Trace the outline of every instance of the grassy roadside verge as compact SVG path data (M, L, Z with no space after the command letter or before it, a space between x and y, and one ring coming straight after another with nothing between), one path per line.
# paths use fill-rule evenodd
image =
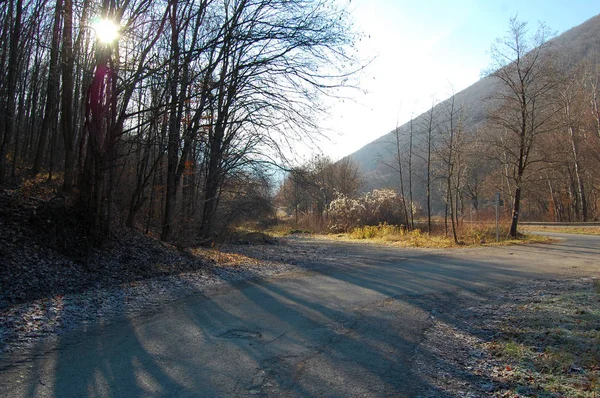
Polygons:
M507 235L508 226L503 226L500 231L499 242L496 242L496 227L487 224L462 226L458 232L458 244L454 242L451 231L446 235L443 230L436 230L430 234L419 229L408 231L400 226L384 224L375 226L366 226L353 229L345 233L330 233L312 234L316 238L342 241L372 243L398 247L415 248L446 248L505 245L536 243L553 243L552 239L543 236L530 234L521 234L518 239L510 239ZM269 232L276 236L283 236L287 233L297 233L302 231L279 228Z
M596 279L567 284L559 291L542 292L534 299L512 305L510 315L499 326L500 333L496 339L483 344L483 348L496 360L498 372L494 374L494 379L504 390L505 396L586 397L600 397L600 280Z
M557 398L572 397L595 398L600 396L600 283L596 277L526 280L478 295L466 292L454 300L435 316L432 328L427 332L416 361L418 374L430 383L432 393L425 396L539 398Z

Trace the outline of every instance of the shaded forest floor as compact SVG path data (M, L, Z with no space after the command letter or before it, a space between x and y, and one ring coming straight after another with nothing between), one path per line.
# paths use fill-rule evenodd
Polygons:
M101 250L93 247L88 242L81 217L66 203L67 199L60 195L45 199L35 196L25 195L17 189L0 191L0 279L2 287L0 294L0 310L8 305L62 294L82 292L91 288L108 288L146 279L206 268L207 259L195 256L134 231L125 229L117 231Z

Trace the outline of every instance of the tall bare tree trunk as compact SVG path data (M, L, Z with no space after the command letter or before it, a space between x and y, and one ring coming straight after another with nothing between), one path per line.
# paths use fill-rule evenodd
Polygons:
M519 160L518 158L517 172L515 184L516 185L515 194L513 200L511 223L509 234L511 238L516 238L518 233L518 224L520 213L520 208L521 190L524 171L525 145L526 124L527 120L525 114L525 110L523 110L522 121L522 133L520 137ZM523 98L523 104L525 104L525 98Z
M175 217L175 210L177 190L177 179L178 155L180 140L180 120L178 117L178 108L177 104L178 94L178 85L180 74L180 68L179 27L177 21L178 0L173 0L170 5L171 9L171 15L170 19L171 29L171 50L172 52L170 70L171 74L170 79L170 98L171 102L169 111L170 115L169 124L167 156L167 182L165 202L165 210L161 236L161 240L169 240L172 235L173 225Z
M455 213L452 189L452 180L454 172L454 150L455 124L454 120L455 104L455 97L454 94L451 98L449 114L450 118L450 139L448 147L447 170L447 175L446 188L447 192L446 197L446 236L447 234L447 220L448 208L449 206L451 220L452 230L454 242L458 244L455 219L454 217Z
M219 163L220 157L219 152L221 144L217 142L214 142L211 146L210 153L210 157L206 172L207 172L205 185L203 213L202 214L202 220L200 228L200 236L204 238L209 238L213 229L214 216L219 198L220 190L220 170ZM219 137L216 137L214 141L217 141Z
M73 7L72 0L64 0L64 19L62 49L62 93L61 98L62 102L61 111L61 126L64 144L64 177L63 190L66 192L71 192L73 188L75 159L74 146L73 104L73 99L74 77L73 72L74 66L72 42L73 18Z
M411 114L410 126L409 139L409 157L408 161L409 183L409 191L410 213L410 229L414 231L414 204L413 199L412 170L413 143L413 119Z
M583 180L581 176L581 167L579 159L579 150L578 145L577 138L574 131L572 127L569 127L569 133L571 141L572 152L573 158L574 170L577 183L578 193L580 198L579 202L582 219L582 221L586 222L588 218L588 207L586 197L585 188Z
M405 221L408 225L410 221L407 207L405 190L404 185L403 170L401 154L400 139L400 134L398 124L397 124L395 132L396 146L397 168L399 175L400 185L400 189L402 197L403 213L404 211Z
M56 102L58 95L60 74L58 60L60 41L60 31L62 8L62 0L57 0L55 8L51 48L50 52L49 71L46 93L46 98L44 114L34 162L31 173L35 176L39 173L46 145L47 138L51 131L53 123L57 116L57 102Z
M6 89L4 95L6 99L6 104L4 109L0 110L3 114L1 119L2 125L0 125L0 137L2 137L0 144L0 185L5 182L6 155L7 149L10 144L15 127L16 107L17 74L19 66L19 40L21 33L23 0L16 0L16 4L12 0L9 5L10 9L10 13L15 12L15 18L10 37L10 46L8 62L8 69ZM12 9L16 6L16 10Z
M427 156L426 189L427 211L427 217L428 233L432 233L431 206L431 178L433 142L434 118L434 103L428 112L427 129Z
M560 222L561 220L560 210L560 206L556 197L554 188L550 179L547 172L546 173L546 178L553 207L554 211L554 221L556 222Z
M18 110L15 116L19 114L18 122L15 130L18 132L23 130L23 126L25 122L25 103L26 95L25 84L23 84L23 88L19 95ZM16 171L17 163L21 155L20 152L21 138L22 134L15 134L13 149L12 153L11 178L14 182L16 179ZM23 76L23 81L26 82L28 81L28 71ZM25 64L29 64L29 56L25 63Z

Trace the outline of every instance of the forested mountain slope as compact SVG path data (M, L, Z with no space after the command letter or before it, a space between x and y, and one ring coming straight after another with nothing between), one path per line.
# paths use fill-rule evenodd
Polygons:
M372 142L347 157L359 164L364 176L367 190L377 188L393 188L399 190L398 161L398 152L400 156L404 182L407 186L408 174L409 141L412 121L413 140L411 164L414 201L420 205L424 204L426 189L425 185L427 162L426 150L427 144L427 125L431 115L429 110ZM575 73L581 73L581 81L588 79L589 83L582 83L583 90L588 90L592 96L593 84L598 81L598 65L600 61L600 14L583 23L557 36L548 41L548 51L552 52L558 79L562 76L573 77ZM497 79L488 76L481 79L469 87L455 94L454 103L460 114L455 123L460 119L460 127L465 133L464 145L474 149L476 141L481 140L485 134L490 134L488 115L501 104L492 98L503 88ZM448 122L447 117L451 102L451 98L437 104L433 109L433 151L431 164L432 182L432 190L438 189L438 195L432 194L433 207L439 214L443 209L445 204L442 184L439 180L443 179L443 166L439 163L434 165L436 156L442 156L444 144L444 136ZM489 174L498 172L491 156L487 158L480 158L477 165L471 165L470 169L478 168L478 175L483 171ZM486 198L495 192L504 190L502 177L494 177L495 182L487 184L489 192L485 192ZM483 155L481 148L464 155L473 159L477 155ZM582 127L583 134L585 123L591 127L591 113ZM535 26L531 23L528 27L531 34L535 31ZM467 197L462 207L469 207ZM509 200L510 190L506 189L506 196ZM557 121L556 130L562 129ZM556 170L558 165L548 165ZM585 72L580 70L585 63ZM545 140L553 140L549 135ZM586 98L586 105L591 101ZM464 181L469 178L465 174ZM595 185L590 181L589 185Z

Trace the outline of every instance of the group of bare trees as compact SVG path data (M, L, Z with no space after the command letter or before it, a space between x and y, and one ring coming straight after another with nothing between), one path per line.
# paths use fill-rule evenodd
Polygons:
M224 211L240 208L223 202L271 195L265 173L267 166L282 162L283 147L314 133L319 96L345 83L353 61L347 54L354 41L344 9L323 0L133 0L129 1L51 0L6 0L0 9L0 184L12 184L28 173L41 178L62 180L63 189L85 210L93 238L102 239L116 222L160 232L162 239L171 240L184 230L208 239L222 221L233 218ZM100 42L95 23L104 18L119 26L119 37L113 42Z
M349 158L344 158L336 162L327 157L317 156L305 164L289 171L275 198L278 207L279 219L288 219L288 223L296 227L314 231L347 232L359 227L384 223L407 226L410 222L405 209L407 201L403 195L392 189L375 189L364 193L364 181L357 164Z
M304 165L290 169L277 194L276 201L281 211L291 216L294 225L307 227L316 230L321 230L328 227L330 204L339 197L355 197L361 192L363 181L357 164L347 158L334 163L329 157L317 156Z
M589 221L591 213L599 217L597 196L600 181L597 170L600 165L600 135L598 130L595 94L598 77L598 53L574 61L568 49L559 52L548 39L551 34L544 25L540 25L535 33L529 32L526 24L511 18L508 36L493 47L494 62L491 77L500 83L494 99L497 106L489 115L488 136L492 156L500 165L512 202L510 207L512 212L510 235L516 236L519 217L522 212L522 193L527 192L530 217L551 217L556 221ZM567 194L567 201L559 196Z
M433 229L433 219L442 215L445 233L459 242L457 231L464 219L475 220L493 205L496 192L501 194L504 204L503 212L511 213L509 235L516 238L521 213L531 220L566 221L587 221L599 218L600 164L600 113L599 109L600 54L592 49L584 54L572 54L567 45L557 48L551 33L543 24L534 32L516 18L510 20L507 36L496 41L491 50L492 62L485 78L486 99L473 110L464 105L465 96L459 93L440 103L433 103L429 110L388 135L388 141L383 143L390 153L379 155L379 170L383 167L394 176L390 181L367 183L368 188L389 187L396 190L398 212L407 228L415 229L415 217L430 233ZM349 194L334 194L323 179L326 174L321 164L322 159L290 172L281 192L287 199L287 209L294 209L296 223L300 214L313 214L321 223L331 215L332 210L343 215L343 225L350 226L358 219L363 223L370 218L363 213L368 207L359 189Z
M470 210L479 211L483 202L491 202L495 192L501 192L512 215L509 234L516 237L518 221L524 205L529 219L557 221L588 221L600 217L598 194L600 187L600 141L598 96L600 73L598 53L592 52L584 59L572 57L567 49L555 49L548 29L542 24L535 33L529 31L526 23L511 19L507 37L498 40L492 48L493 63L486 75L493 88L485 104L487 109L483 120L472 120L469 110L454 95L392 133L387 147L394 153L381 162L397 174L398 187L406 200L403 205L408 218L412 220L412 210L418 201L426 210L427 227L430 232L432 213L443 214L446 234L451 230L456 241L456 227Z
M393 150L389 157L380 156L380 163L397 174L397 187L402 199L402 209L409 229L415 229L415 217L420 208L424 208L426 229L430 233L433 228L433 216L442 212L444 217L444 228L446 234L452 233L454 239L458 241L456 230L460 221L460 217L464 212L467 181L466 176L468 171L465 159L468 155L469 147L467 139L474 139L465 133L464 122L466 111L462 105L458 103L454 94L446 101L436 106L435 101L429 110L403 127L398 127L389 135L390 139L386 144Z
M600 141L594 109L594 92L599 73L598 64L589 60L574 63L567 57L556 57L549 64L546 87L538 86L539 81L528 87L522 98L521 127L515 124L499 123L499 118L494 114L488 133L494 135L488 153L501 167L496 174L495 181L503 181L497 188L512 195L513 233L519 214L525 212L531 219L544 219L550 221L592 221L600 216L598 197L600 186L600 175L596 172L600 166ZM524 196L525 210L519 201Z

